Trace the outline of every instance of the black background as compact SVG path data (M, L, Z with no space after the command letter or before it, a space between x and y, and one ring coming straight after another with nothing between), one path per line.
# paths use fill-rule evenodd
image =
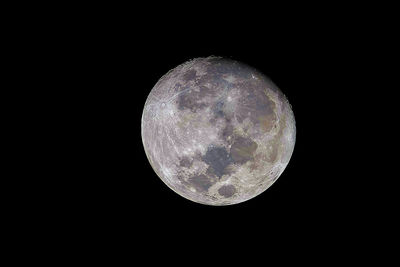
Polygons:
M344 248L355 239L364 238L360 225L360 216L368 207L359 196L358 180L364 178L355 170L354 155L358 153L359 132L354 130L362 124L354 97L362 91L355 78L360 74L355 66L363 57L364 48L357 39L363 30L358 23L352 23L352 13L342 14L339 20L336 12L313 12L306 7L300 12L294 8L277 15L272 10L268 12L243 9L235 12L207 6L202 12L171 14L167 12L141 14L140 9L99 12L91 9L53 25L44 20L41 32L36 32L31 42L36 40L46 57L47 86L54 89L43 94L43 98L51 98L52 110L61 109L61 113L50 114L48 109L43 111L54 123L45 137L55 141L49 156L48 178L42 183L44 210L51 219L45 223L45 227L61 229L67 239L77 239L84 246L114 244L123 253L139 245L141 250L152 251L156 254L169 251L181 251L199 261L219 249L228 251L231 259L247 249L259 255L275 254L275 250L295 249L330 254L327 246L339 241ZM231 58L253 66L269 77L285 94L292 106L296 121L297 132L295 149L289 164L279 179L264 193L246 202L231 206L215 207L198 204L185 199L172 191L158 178L147 160L141 140L141 115L147 96L159 78L177 65L196 57L206 57L211 55Z

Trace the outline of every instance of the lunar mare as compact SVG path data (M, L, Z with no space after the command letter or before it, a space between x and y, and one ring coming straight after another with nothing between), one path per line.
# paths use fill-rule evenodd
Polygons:
M207 205L229 205L239 203L257 196L273 184L285 169L291 157L294 148L296 131L294 115L287 99L274 83L254 68L233 60L216 57L194 59L176 67L161 78L150 92L144 107L141 125L143 146L151 166L164 183L178 194L190 200Z

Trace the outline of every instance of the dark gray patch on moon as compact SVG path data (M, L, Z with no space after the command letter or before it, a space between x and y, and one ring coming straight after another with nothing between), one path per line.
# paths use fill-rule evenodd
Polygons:
M216 92L214 91L215 87L206 86L207 81L195 82L199 90L195 90L191 89L191 85L184 87L177 99L178 108L181 110L187 109L195 112L208 106L210 104L204 102L204 97L214 97Z
M222 138L225 140L227 140L233 133L234 128L232 124L231 123L227 121L227 123L222 131Z
M226 198L228 198L232 196L236 193L236 188L232 185L224 185L218 189L218 193Z
M208 164L213 170L216 176L221 177L225 174L229 173L227 170L227 166L232 163L232 160L229 154L224 147L216 147L213 146L209 147L206 153L203 158L203 161Z
M193 185L196 190L202 192L207 191L213 184L213 183L210 178L202 174L203 175L194 176L188 179L188 182Z
M190 166L191 168L192 163L192 159L191 161L188 157L184 157L182 158L181 159L179 165L183 167L189 168Z
M196 73L197 73L196 71L192 69L193 70L190 70L183 75L184 80L189 81L194 80L196 77Z
M178 98L178 108L181 110L188 109L194 112L207 106L206 104L201 102L201 95L197 92L189 91L185 91L180 94Z
M213 110L216 117L224 117L224 111L223 113L224 104L223 100L219 100L219 102L218 100L214 106Z
M239 122L243 122L247 117L256 125L260 125L262 129L266 132L270 130L272 126L276 119L274 112L275 105L265 93L259 87L254 85L250 83L244 85L249 88L249 92L246 97L243 98L239 101L241 102L236 117Z
M232 158L235 163L243 164L252 159L254 153L258 146L256 142L249 138L240 137L240 136L235 139L235 140L231 148L230 153Z

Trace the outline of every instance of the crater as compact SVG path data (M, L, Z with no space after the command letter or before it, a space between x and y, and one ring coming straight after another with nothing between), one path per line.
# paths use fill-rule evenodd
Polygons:
M182 159L181 157L179 164L181 167L185 167L188 168L192 166L193 160L191 160L187 157L183 157Z
M235 186L231 185L224 185L218 189L218 193L222 196L225 196L223 197L228 198L232 196L236 193L236 189Z
M242 137L238 136L235 140L231 147L230 154L234 162L239 164L243 164L252 159L253 159L254 152L255 152L258 146L256 142L249 138Z

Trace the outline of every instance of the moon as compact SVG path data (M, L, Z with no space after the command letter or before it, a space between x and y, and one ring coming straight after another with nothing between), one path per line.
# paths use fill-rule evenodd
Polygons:
M161 77L149 94L142 113L141 134L145 152L154 171L165 184L182 197L198 203L216 206L231 205L246 201L262 193L276 181L288 164L294 149L296 134L296 129L294 115L288 100L272 81L256 69L235 60L215 56L204 58L197 58L181 64Z

